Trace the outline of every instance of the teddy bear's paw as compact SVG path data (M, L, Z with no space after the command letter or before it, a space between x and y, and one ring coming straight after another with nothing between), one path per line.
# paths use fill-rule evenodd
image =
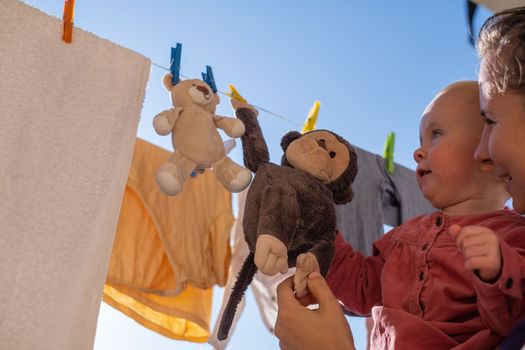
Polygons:
M287 249L283 242L271 235L267 234L262 234L257 239L254 260L257 267L261 272L269 276L273 276L279 272L284 273L288 272L288 258Z
M172 130L172 126L170 126L169 122L167 117L161 114L160 114L154 118L153 125L156 132L160 135L168 135Z
M296 262L296 272L294 276L294 286L295 294L297 298L302 298L308 294L307 285L307 278L310 273L315 271L320 272L319 265L317 259L313 253L307 252L308 253L303 253L298 256Z
M245 132L245 126L243 122L237 119L236 122L232 128L230 133L231 135L230 136L234 138L241 137Z
M229 182L228 187L229 191L232 192L236 192L234 193L240 192L246 188L250 184L252 177L252 173L248 170L244 168L243 168L238 172L236 173L234 178Z
M168 195L174 196L178 194L182 191L182 185L175 175L171 172L165 171L160 171L157 175L156 179L159 187L162 192Z

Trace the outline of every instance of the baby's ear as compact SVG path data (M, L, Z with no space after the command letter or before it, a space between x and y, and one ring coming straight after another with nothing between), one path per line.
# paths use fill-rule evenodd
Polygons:
M296 131L290 131L282 137L280 145L285 153L290 143L303 136L302 135L302 134Z
M172 83L172 75L171 73L167 73L164 77L163 79L163 83L165 87L168 91L171 91L174 85Z

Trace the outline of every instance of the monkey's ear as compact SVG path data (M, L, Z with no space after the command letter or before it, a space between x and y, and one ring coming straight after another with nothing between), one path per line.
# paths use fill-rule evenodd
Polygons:
M280 145L285 153L290 143L299 138L302 137L302 134L296 131L290 131L282 137Z
M353 191L351 186L348 186L348 187L340 191L334 192L333 193L334 202L337 204L344 204L350 202L353 198Z

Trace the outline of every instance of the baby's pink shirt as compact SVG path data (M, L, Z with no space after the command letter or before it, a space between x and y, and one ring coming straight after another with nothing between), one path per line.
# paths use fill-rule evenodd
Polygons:
M525 218L509 209L479 215L449 216L439 212L415 218L392 230L374 243L374 256L366 257L356 251L338 234L336 238L336 253L326 280L335 294L350 312L360 315L374 315L374 325L371 339L372 348L391 349L492 349L500 343L524 311L525 227ZM493 230L499 237L503 263L501 275L495 283L485 283L475 274L465 269L463 254L458 251L454 238L447 232L451 224L484 226Z

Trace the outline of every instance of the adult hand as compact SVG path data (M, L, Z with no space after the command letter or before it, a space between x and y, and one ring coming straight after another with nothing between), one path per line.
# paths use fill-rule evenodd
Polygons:
M449 228L449 232L455 239L458 250L462 253L465 259L465 267L469 270L475 272L485 282L493 283L500 276L502 267L502 260L500 247L498 238L494 232L488 228L480 226L469 226L461 227L455 224Z
M325 281L319 273L313 272L308 276L307 285L310 293L300 301L296 299L293 288L293 275L284 281L277 287L277 296L279 309L275 329L275 333L280 341L280 347L285 350L304 349L322 350L327 349L355 349L353 337L347 321L338 302ZM303 306L310 303L318 303L320 307L314 311Z

